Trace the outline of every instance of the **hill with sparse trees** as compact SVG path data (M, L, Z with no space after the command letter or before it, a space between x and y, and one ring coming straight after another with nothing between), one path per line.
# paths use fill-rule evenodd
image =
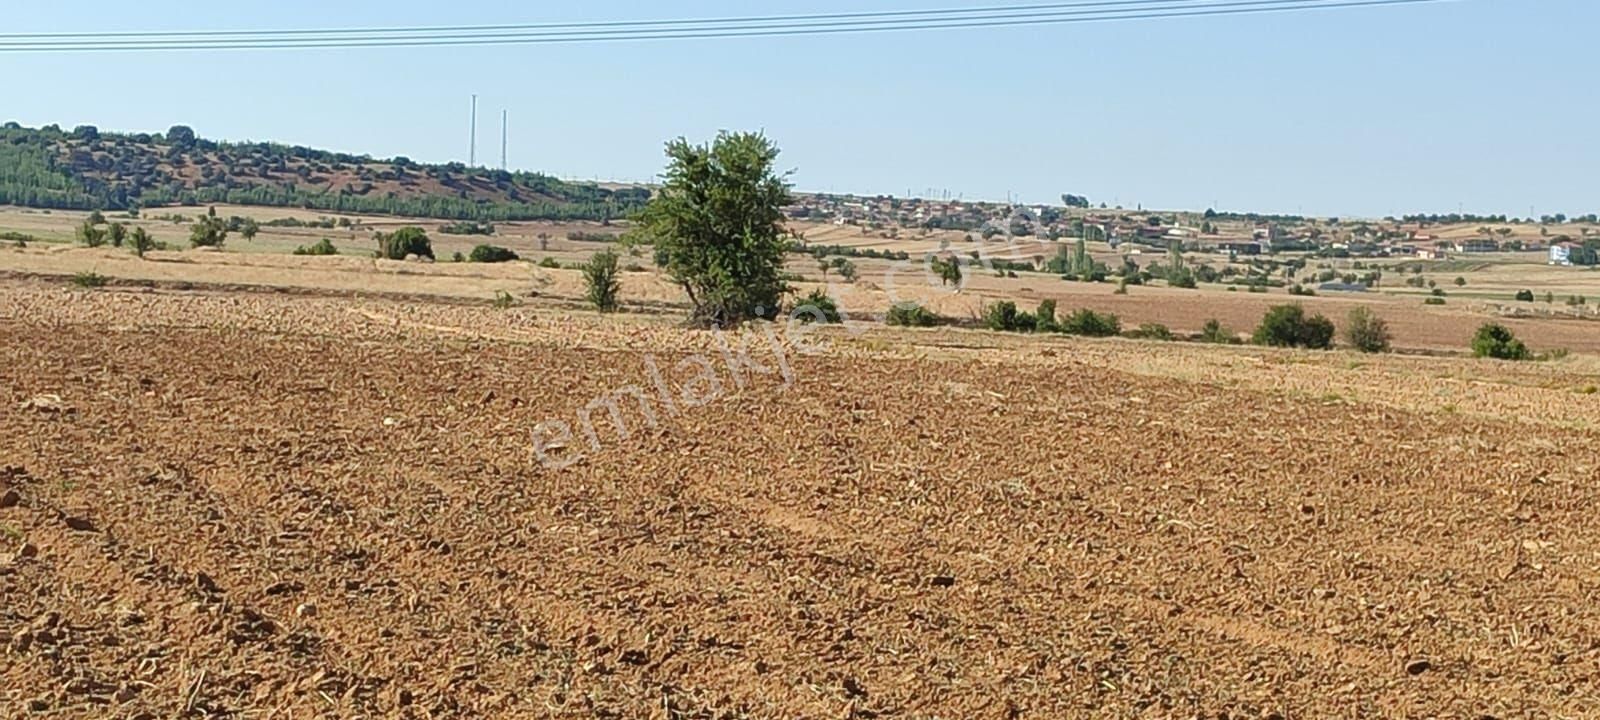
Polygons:
M386 159L266 142L222 142L202 139L189 127L178 125L163 133L111 133L86 125L67 131L53 125L33 130L12 122L0 127L0 203L50 209L119 210L170 205L237 204L478 221L541 220L609 220L623 217L649 200L649 190L641 187L612 188L569 182L541 174L468 167L460 163L421 164L402 157Z

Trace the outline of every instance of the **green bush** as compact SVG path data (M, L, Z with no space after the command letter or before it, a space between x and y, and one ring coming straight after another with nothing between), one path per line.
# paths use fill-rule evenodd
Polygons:
M884 320L890 326L913 327L930 327L942 324L945 319L914 302L895 303L889 310Z
M841 317L834 299L821 289L817 289L799 300L791 313L791 317L796 319L803 323L819 322L823 323L836 324L841 322Z
M374 236L378 246L378 256L385 259L402 260L411 255L433 259L434 255L430 239L420 227L408 226L400 229L391 234L378 233Z
M221 248L224 244L229 231L227 221L216 216L215 207L208 209L207 214L198 218L195 224L191 226L190 243L194 248L206 247Z
M562 267L560 262L553 257L547 256L538 262L539 267L545 268L558 269Z
M1392 338L1386 322L1366 307L1358 307L1351 310L1345 330L1345 339L1353 348L1366 353L1380 353L1389 352Z
M1526 302L1535 302L1535 296L1533 292L1525 289L1518 292L1515 297L1515 301Z
M107 230L96 227L92 222L86 220L76 229L76 236L78 241L89 247L98 247L106 243Z
M618 297L621 287L619 261L619 256L615 251L608 249L594 254L582 268L586 289L586 298L601 312L615 312L618 308Z
M1057 310L1057 301L1053 299L1046 299L1041 302L1035 314L1036 330L1043 332L1053 332L1059 329L1056 316Z
M1116 315L1107 313L1103 314L1087 309L1079 309L1060 322L1060 331L1068 334L1095 337L1107 337L1119 335L1121 331L1120 321Z
M1446 305L1447 301L1443 298L1437 297L1427 297L1424 302L1425 305L1438 306Z
M1518 361L1530 359L1531 355L1529 350L1507 327L1494 323L1489 323L1480 327L1473 338L1472 347L1475 357Z
M1034 332L1037 328L1037 322L1034 316L1018 310L1015 304L1010 301L1002 301L986 307L984 318L985 326L991 330L1011 332Z
M476 263L501 263L513 261L520 259L515 252L503 247L485 244L480 244L473 248L468 257L469 261Z
M1335 330L1333 323L1319 314L1307 318L1303 307L1297 304L1272 307L1264 316L1253 336L1255 344L1277 347L1301 347L1311 349L1331 349Z
M1234 333L1226 328L1216 319L1210 319L1203 325L1199 340L1206 343L1219 344L1238 344L1238 338Z
M293 252L294 255L308 256L331 256L340 254L338 250L328 238L323 238L318 242L308 246L299 246Z

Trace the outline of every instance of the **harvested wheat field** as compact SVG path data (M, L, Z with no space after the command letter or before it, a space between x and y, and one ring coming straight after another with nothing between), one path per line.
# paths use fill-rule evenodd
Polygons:
M1600 367L1588 357L1525 365L996 335L973 331L826 330L804 339L757 332L741 355L663 318L564 316L553 311L276 295L87 291L9 280L0 296L0 717L548 717L557 718L1578 717L1600 704L1600 475ZM616 397L625 438L603 402Z

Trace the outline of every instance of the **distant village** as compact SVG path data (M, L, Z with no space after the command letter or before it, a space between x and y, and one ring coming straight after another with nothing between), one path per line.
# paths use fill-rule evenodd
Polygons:
M1178 242L1184 250L1245 256L1285 252L1305 252L1331 257L1446 259L1453 256L1505 252L1546 253L1551 265L1594 264L1589 256L1600 242L1599 218L1554 216L1536 220L1456 215L1365 220L1229 213L1166 213L1091 206L1084 197L1066 195L1062 206L820 194L798 194L788 213L791 219L812 223L857 226L865 233L888 239L913 238L940 232L966 232L970 241L990 241L1007 236L1056 240L1082 237L1116 246L1126 243L1164 249Z

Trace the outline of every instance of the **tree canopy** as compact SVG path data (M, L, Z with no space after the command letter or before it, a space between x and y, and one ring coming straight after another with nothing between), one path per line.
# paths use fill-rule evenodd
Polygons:
M782 267L789 234L783 223L783 207L791 202L788 175L774 169L780 149L761 133L723 133L709 144L695 145L681 138L666 144L668 163L660 191L639 215L639 239L654 243L658 261L671 279L684 289L692 305L692 322L724 327L753 318L775 318L788 287L783 278Z

